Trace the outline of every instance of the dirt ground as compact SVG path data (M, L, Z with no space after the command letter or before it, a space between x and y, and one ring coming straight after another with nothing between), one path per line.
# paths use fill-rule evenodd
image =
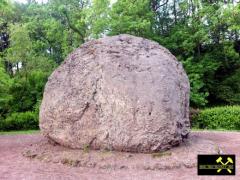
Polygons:
M41 142L45 139L39 134L29 135L4 135L0 136L0 180L76 180L96 180L108 179L145 180L164 180L191 179L189 180L202 179L240 179L240 162L237 157L240 157L240 133L236 132L194 132L193 134L198 137L213 141L220 146L224 153L235 154L237 162L236 172L236 176L233 177L229 176L222 177L210 176L197 176L197 170L195 167L191 168L184 167L172 169L156 170L125 169L105 169L67 166L60 163L47 163L34 159L30 159L23 156L22 153L24 149L32 144Z

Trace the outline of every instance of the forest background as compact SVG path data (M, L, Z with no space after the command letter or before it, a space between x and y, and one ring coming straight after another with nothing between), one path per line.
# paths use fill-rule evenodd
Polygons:
M27 129L33 129L38 128L38 114L45 84L52 71L60 65L69 53L85 42L96 38L121 34L130 34L150 39L155 41L169 49L183 64L189 78L191 87L191 95L190 99L192 108L205 108L215 106L240 105L240 3L235 0L116 0L46 0L41 3L34 0L28 0L24 3L7 0L0 0L0 130ZM240 121L240 110L239 106L234 106L235 110L230 112L239 115L236 121Z

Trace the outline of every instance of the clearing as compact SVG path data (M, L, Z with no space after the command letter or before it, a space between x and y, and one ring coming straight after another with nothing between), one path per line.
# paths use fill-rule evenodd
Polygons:
M236 174L234 177L229 176L225 177L208 176L197 176L197 168L182 168L166 170L134 170L124 169L114 170L93 168L73 167L64 165L60 163L47 163L34 159L27 158L22 155L23 149L35 143L41 142L43 138L40 133L31 134L7 135L0 135L0 180L61 180L65 179L69 180L82 179L80 180L89 179L116 179L147 180L162 179L166 180L187 179L225 179L238 179L240 166L240 161L238 161L238 157L240 157L240 132L227 132L205 131L201 132L193 132L193 134L201 138L211 140L218 144L224 153L235 154L237 159Z

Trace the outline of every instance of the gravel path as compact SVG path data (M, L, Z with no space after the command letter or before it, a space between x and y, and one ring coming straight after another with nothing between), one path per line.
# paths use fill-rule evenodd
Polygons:
M240 160L237 158L240 157L240 132L193 132L198 136L214 141L220 146L225 153L236 154L237 163L236 176L234 177L227 176L223 177L209 176L197 176L197 172L196 168L184 168L169 170L157 170L159 171L143 170L139 171L133 170L105 170L76 167L71 167L60 164L44 163L37 160L31 160L24 157L21 154L24 148L34 143L42 141L42 137L40 134L28 135L0 135L0 180L86 180L94 180L111 179L118 180L116 179L137 180L167 180L188 179L192 180L199 179L223 179L221 180L230 179L240 179Z

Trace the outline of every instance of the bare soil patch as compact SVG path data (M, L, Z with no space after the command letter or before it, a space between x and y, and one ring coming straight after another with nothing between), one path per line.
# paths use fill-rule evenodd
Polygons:
M185 147L180 147L186 151L182 154L177 155L177 148L165 154L137 154L125 153L103 152L93 152L86 149L80 152L74 152L77 150L68 150L67 148L45 144L46 140L39 134L29 135L4 135L0 136L0 179L15 180L15 179L19 180L23 179L30 180L41 180L82 179L145 179L162 179L166 180L171 179L225 179L239 179L239 163L238 158L240 154L240 133L236 132L194 132L192 138L194 140L186 143ZM224 153L229 153L236 154L237 164L237 175L234 177L215 177L197 176L197 171L194 162L196 162L195 155L203 149L207 149L211 146L210 150L217 150L213 148L217 143ZM21 153L29 151L28 158L24 157ZM197 144L191 149L190 147L193 142ZM175 162L175 166L169 166L173 161ZM80 162L71 161L71 158L74 160L78 159ZM62 155L66 156L66 161L63 160ZM204 142L208 147L201 146ZM183 158L180 156L187 156L187 158ZM189 163L185 159L190 159ZM35 149L38 153L34 154ZM95 159L95 165L92 164Z
M85 167L103 169L109 169L113 170L120 169L153 170L170 169L185 167L189 168L196 167L197 163L197 154L217 154L221 151L216 144L212 141L204 139L195 135L191 135L190 138L180 145L170 150L163 152L159 152L147 154L139 153L131 153L111 151L99 151L91 150L86 147L83 150L66 148L54 143L50 143L47 139L45 139L26 148L23 153L24 157L33 158L46 162L59 163L75 167Z

